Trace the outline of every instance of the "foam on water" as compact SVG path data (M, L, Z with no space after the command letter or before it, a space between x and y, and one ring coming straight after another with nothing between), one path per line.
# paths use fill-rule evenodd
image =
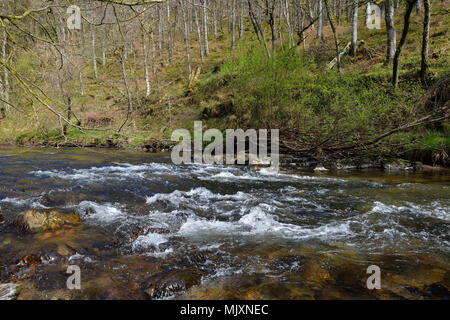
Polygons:
M178 205L183 202L188 202L194 198L201 201L224 200L233 200L237 201L244 200L248 199L250 196L240 191L233 195L226 195L218 194L214 193L207 189L203 187L199 187L189 190L191 191L183 191L177 190L173 192L168 194L160 193L154 195L146 198L146 203L150 204L154 203L158 201L169 201L170 203Z
M95 224L116 222L127 218L127 214L119 203L114 205L109 203L101 204L91 201L83 201L75 208L81 213L83 218L87 221Z
M224 236L247 236L260 235L258 236L268 235L275 237L301 240L299 239L319 238L338 239L352 234L348 222L340 223L334 223L312 228L303 227L298 225L278 222L276 216L269 213L270 209L267 206L262 205L251 208L249 213L245 214L237 221L229 221L209 220L197 217L190 217L181 227L178 234L185 237L192 237L197 238L203 236L219 235Z
M56 170L39 170L30 172L30 174L41 177L57 178L67 180L81 180L85 182L94 182L103 181L108 179L119 180L124 180L129 178L134 179L144 179L147 174L153 175L172 174L181 174L174 165L169 164L155 163L134 165L127 163L114 163L116 165L100 167L93 167L86 169Z
M164 243L168 241L168 239L167 235L149 232L150 233L144 234L146 235L141 235L132 242L132 249L133 251L145 249L153 247L155 248L159 248L159 245Z
M47 209L49 208L43 205L38 201L41 197L32 197L27 199L15 198L7 198L9 197L2 199L1 198L0 203L9 203L14 206L21 207L25 207L31 209Z

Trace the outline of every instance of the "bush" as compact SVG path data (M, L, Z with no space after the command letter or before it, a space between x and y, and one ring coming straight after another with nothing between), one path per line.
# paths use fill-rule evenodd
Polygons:
M275 58L268 58L261 46L255 45L239 57L226 61L217 75L209 78L200 85L200 94L210 93L221 86L227 86L234 98L234 112L236 116L236 126L243 128L280 128L281 137L292 139L294 137L306 145L315 145L327 140L324 146L328 146L366 140L380 133L411 120L417 112L416 103L403 93L392 94L390 84L380 80L372 73L370 77L354 73L339 75L334 70L326 71L317 67L312 59L299 53L294 49L283 48L277 53ZM414 92L417 97L418 87ZM379 77L385 78L384 74Z

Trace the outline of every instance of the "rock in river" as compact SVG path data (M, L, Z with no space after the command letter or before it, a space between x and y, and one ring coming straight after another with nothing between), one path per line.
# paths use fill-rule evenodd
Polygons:
M15 300L19 294L21 290L21 286L17 284L9 283L5 283L7 284L0 284L0 300Z
M80 216L76 213L68 213L64 214L54 210L29 210L24 214L22 218L22 222L25 228L33 232L39 232L51 230L55 230L67 225L77 225L81 223Z

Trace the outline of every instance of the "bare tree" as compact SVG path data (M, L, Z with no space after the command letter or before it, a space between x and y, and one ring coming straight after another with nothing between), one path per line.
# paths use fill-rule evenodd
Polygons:
M202 39L200 27L196 6L194 6L193 11L194 9L194 14L196 27L198 39L200 54L202 64L204 61L204 57L202 43Z
M392 0L385 0L386 10L385 14L385 18L387 33L387 53L386 60L388 64L391 64L393 60L395 54L396 44L396 32L394 24L394 7L392 4Z
M208 36L208 19L207 4L207 0L203 0L203 25L204 43L204 52L206 57L208 57L209 53Z
M317 5L317 14L318 18L317 21L317 37L320 38L322 37L322 33L323 15L323 5L322 0L318 0Z
M421 58L421 62L420 77L423 84L425 84L426 80L426 76L428 67L428 44L429 40L430 18L430 0L423 0L424 2L424 10L423 33L422 43Z
M406 40L407 35L409 30L411 11L412 12L415 2L415 0L406 0L406 5L407 5L405 14L404 15L404 24L402 33L400 41L396 49L396 50L393 61L393 75L392 82L394 89L397 85L398 81L398 68L399 60L402 48Z
M352 28L351 47L351 51L352 55L356 55L357 45L357 39L358 19L358 0L353 0L353 4L352 11L353 9L352 22Z

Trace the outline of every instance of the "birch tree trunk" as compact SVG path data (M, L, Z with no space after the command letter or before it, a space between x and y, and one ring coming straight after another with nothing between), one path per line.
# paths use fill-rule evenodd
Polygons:
M417 0L416 3L416 12L418 12L418 13L422 11L421 1L419 0Z
M150 33L151 48L152 64L152 72L155 77L157 72L156 67L156 62L155 45L153 29Z
M216 9L217 4L216 0L214 0L213 5L213 28L214 40L217 40L217 7Z
M239 39L241 39L243 38L244 28L244 5L243 0L239 0L240 11L239 18Z
M172 39L170 23L170 3L171 2L167 1L167 33L168 37L167 42L168 55L169 63L172 63ZM187 25L186 26L187 28Z
M208 38L208 19L207 4L207 0L203 0L203 22L204 40L204 52L206 57L208 57L209 53Z
M369 2L368 1L366 5L365 18L365 25L368 26L370 22L371 10L371 3Z
M160 58L162 55L162 41L164 32L163 31L163 23L162 18L160 5L158 4L156 8L158 20L158 54Z
M322 37L322 33L323 15L323 5L322 0L318 0L317 5L317 12L318 16L317 23L317 38L321 38Z
M236 21L236 0L233 0L232 3L232 21L231 26L232 30L232 45L231 47L233 51L235 48L236 35L235 33L236 25L235 27Z
M190 77L192 72L191 68L190 51L189 37L188 32L188 28L186 16L186 10L184 5L183 0L179 1L184 27L184 37L186 49L186 54L188 73L189 77Z
M194 5L193 11L194 10L195 23L196 25L198 39L200 55L201 59L202 64L204 61L203 49L202 44L202 39L200 27L198 19L197 9Z
M395 54L396 46L396 32L394 22L394 7L392 3L392 0L387 0L385 1L386 7L386 11L385 18L387 33L387 52L386 61L388 64L392 64L393 58Z
M142 32L142 43L144 59L144 69L146 88L146 97L148 98L150 95L150 84L148 68L148 58L147 54L146 41L145 34L146 33Z
M102 66L105 66L106 64L106 57L105 40L105 30L103 25L102 28L102 34L101 41L102 59Z
M95 79L98 79L97 66L96 56L95 39L94 28L95 27L91 26L91 35L92 53L92 58L94 75Z
M353 0L353 6L352 11L353 9L352 28L351 47L351 51L352 55L355 55L356 54L357 46L357 37L358 17L358 0Z

